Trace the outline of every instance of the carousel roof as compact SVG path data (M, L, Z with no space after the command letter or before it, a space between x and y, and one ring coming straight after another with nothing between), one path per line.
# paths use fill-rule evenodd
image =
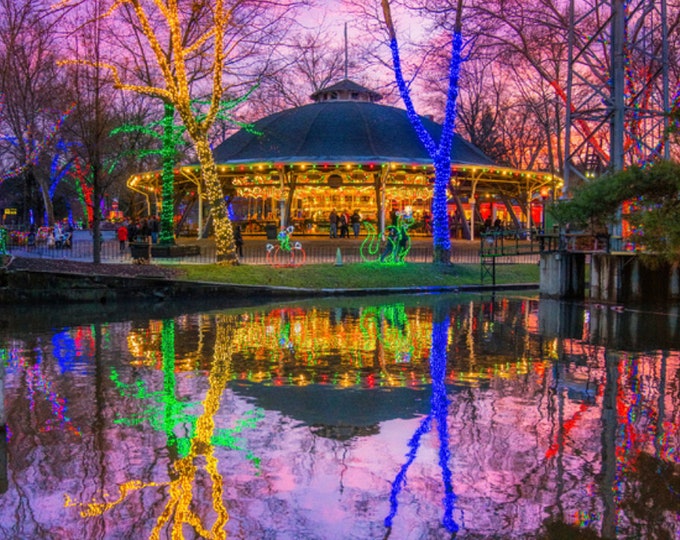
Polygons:
M326 100L272 114L255 122L254 127L258 135L243 129L228 138L216 148L214 153L217 163L250 163L257 162L300 163L348 162L359 163L408 163L431 164L432 160L417 136L404 110L367 101L351 100ZM453 165L480 165L495 166L494 162L477 148L458 135L454 135L451 157ZM440 125L425 117L421 117L426 130L439 142L442 129Z

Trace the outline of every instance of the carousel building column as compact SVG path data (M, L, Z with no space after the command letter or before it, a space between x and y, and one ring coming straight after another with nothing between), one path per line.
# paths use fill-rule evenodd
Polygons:
M284 176L285 183L284 181L281 194L281 199L284 201L284 205L282 209L286 224L290 224L293 220L294 199L297 182L296 173L292 167Z
M510 217L514 225L514 229L521 229L521 223L517 216L515 212L511 201L505 194L501 194L501 198Z
M467 221L465 219L465 214L463 206L457 191L450 186L450 187L458 215L462 217L460 221L462 229L462 234L463 238L467 239L471 239L470 232L470 228Z
M281 166L279 170L279 215L279 225L280 229L285 229L287 225L287 213L285 191L285 184L284 179L286 175L285 170L285 166Z
M472 188L469 200L470 207L469 236L469 240L475 240L475 229L474 229L476 210L476 200L475 196L476 194L477 180L472 181Z
M377 199L378 203L378 210L379 230L381 237L384 236L386 221L386 187L387 177L390 169L389 164L386 164L381 171L378 180L378 195Z
M527 189L526 195L525 206L526 224L526 228L530 230L533 226L533 220L531 210L532 209L531 202L531 192Z

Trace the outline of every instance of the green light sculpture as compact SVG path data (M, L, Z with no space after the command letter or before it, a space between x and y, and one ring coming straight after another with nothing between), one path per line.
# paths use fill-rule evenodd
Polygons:
M386 228L387 236L384 246L381 252L381 244L379 236L374 226L366 222L367 235L360 247L360 254L364 262L379 262L385 264L403 264L407 256L410 251L412 242L408 230L412 226L414 221L412 216L399 213L398 212L396 222Z

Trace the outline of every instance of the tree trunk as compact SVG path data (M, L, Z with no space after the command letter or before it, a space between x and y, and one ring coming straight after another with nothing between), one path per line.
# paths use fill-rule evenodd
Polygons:
M238 264L232 224L229 218L222 188L218 176L213 154L206 137L202 137L199 141L195 139L197 153L201 168L201 173L211 211L215 232L216 256L218 264L233 265Z
M432 216L433 236L433 262L437 264L450 264L451 250L450 233L447 206L447 188L451 178L450 167L450 162L443 159L441 163L435 160L435 181L433 191Z
M49 184L45 185L47 184L42 179L36 178L38 184L40 189L43 201L44 209L44 219L46 219L46 223L43 224L46 226L53 226L55 221L52 201L50 197L49 190Z
M164 104L162 166L162 206L160 220L160 238L159 243L162 245L175 245L174 224L174 169L176 161L176 147L174 139L174 113L175 109L172 104L166 103Z

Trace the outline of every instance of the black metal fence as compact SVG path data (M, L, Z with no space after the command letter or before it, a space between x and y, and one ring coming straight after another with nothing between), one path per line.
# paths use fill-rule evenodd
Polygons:
M30 246L9 244L7 247L9 254L18 256L73 260L88 262L93 260L92 241L74 241L69 248L48 247L43 245ZM358 263L362 261L359 243L341 245L307 243L303 243L307 264L324 263ZM207 264L216 262L216 250L214 245L206 243L200 247L200 254L173 258L152 258L152 262L160 263L165 262L195 264ZM479 243L460 243L452 245L451 262L459 264L480 264L481 260ZM108 263L133 263L129 247L121 250L119 242L114 240L108 240L101 243L101 261ZM268 264L266 246L261 242L246 242L240 260L245 264L261 265ZM423 242L413 246L406 258L406 262L428 263L433 261L433 246ZM539 259L539 252L530 252L521 253L506 251L502 263L537 263ZM375 255L368 260L375 260L379 257Z

